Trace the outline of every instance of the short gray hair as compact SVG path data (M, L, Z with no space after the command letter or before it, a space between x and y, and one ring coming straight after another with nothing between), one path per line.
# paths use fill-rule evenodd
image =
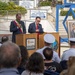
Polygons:
M0 67L3 66L1 67L8 68L15 67L18 63L20 61L21 55L19 46L17 44L10 42L7 42L3 43L3 44L0 48Z

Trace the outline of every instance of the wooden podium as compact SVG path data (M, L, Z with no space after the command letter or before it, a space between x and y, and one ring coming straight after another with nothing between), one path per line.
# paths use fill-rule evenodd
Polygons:
M35 33L31 34L20 34L16 35L16 44L25 46L27 48L29 55L29 56L34 52L37 50L37 34Z
M34 52L39 48L45 47L44 46L44 39L43 39L45 34L48 34L46 33L44 33L39 35L39 39L37 39L37 34L35 33L31 34L18 34L16 37L16 44L25 46L27 49L30 56L33 52ZM55 33L57 32L53 33L55 32L51 33L48 33L49 34L53 34L55 36L58 46L57 50L55 51L59 53L57 54L60 54L60 44L59 37L59 33ZM38 48L38 46L39 46L39 47Z

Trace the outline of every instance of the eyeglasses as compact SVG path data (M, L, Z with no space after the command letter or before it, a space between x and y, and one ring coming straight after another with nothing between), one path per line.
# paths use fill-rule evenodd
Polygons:
M40 22L40 20L35 20L38 22Z

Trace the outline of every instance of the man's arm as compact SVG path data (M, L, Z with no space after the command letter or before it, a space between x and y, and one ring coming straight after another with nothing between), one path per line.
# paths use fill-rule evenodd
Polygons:
M19 29L15 24L13 20L10 25L10 32L14 32L18 30Z
M35 33L36 32L35 25L34 24L30 24L28 30L29 33Z

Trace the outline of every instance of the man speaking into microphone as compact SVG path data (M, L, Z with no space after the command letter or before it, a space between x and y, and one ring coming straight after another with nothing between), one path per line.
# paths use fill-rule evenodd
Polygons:
M43 33L43 29L41 24L40 23L41 19L38 15L35 19L35 22L34 22L29 25L28 32L31 33L39 33L37 34L42 33Z
M16 43L16 35L18 34L22 34L26 33L26 29L25 25L23 21L21 21L21 13L17 13L16 16L16 20L12 21L10 25L10 32L12 32L12 42Z

